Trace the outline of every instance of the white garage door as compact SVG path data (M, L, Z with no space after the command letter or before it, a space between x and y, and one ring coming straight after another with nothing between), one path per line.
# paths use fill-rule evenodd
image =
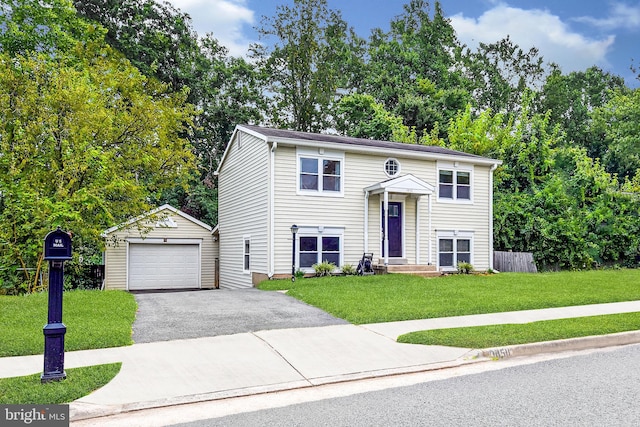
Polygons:
M129 265L128 269L130 290L164 289L199 288L200 265L199 260L199 246L191 244L129 244Z

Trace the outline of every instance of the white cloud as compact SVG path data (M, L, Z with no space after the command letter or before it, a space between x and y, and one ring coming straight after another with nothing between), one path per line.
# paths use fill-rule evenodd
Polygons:
M575 18L576 21L590 24L602 29L609 30L624 28L622 29L640 29L640 4L635 6L631 6L621 3L614 3L610 11L609 16L600 19L586 16L584 17Z
M243 32L243 26L248 25L253 26L255 22L254 11L248 8L245 0L170 0L175 7L190 15L195 30L201 35L211 33L222 45L226 47L233 56L245 56L249 46L253 41L248 39Z
M608 36L602 39L592 39L573 31L557 16L546 10L534 9L527 10L511 7L503 3L497 3L495 7L485 12L478 18L468 18L461 14L454 15L451 19L451 24L455 29L460 40L471 48L477 47L479 42L490 43L496 42L509 35L512 41L525 51L532 47L536 47L546 62L554 62L561 66L564 72L583 70L594 65L607 66L606 54L614 42L615 36Z

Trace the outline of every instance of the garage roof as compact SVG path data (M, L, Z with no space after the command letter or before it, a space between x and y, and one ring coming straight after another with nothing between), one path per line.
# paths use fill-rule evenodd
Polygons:
M103 238L104 237L113 232L127 227L140 221L150 216L155 215L165 210L168 210L175 214L180 216L204 228L210 232L212 231L212 227L181 211L168 204L165 204L161 206L137 217L131 219L123 223L105 230L102 234Z

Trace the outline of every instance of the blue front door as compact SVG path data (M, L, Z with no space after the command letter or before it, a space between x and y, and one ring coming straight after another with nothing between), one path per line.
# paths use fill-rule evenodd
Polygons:
M389 218L388 223L389 228L388 232L389 248L389 257L403 257L402 226L402 203L398 202L389 202L388 205ZM382 208L382 218L383 240L386 233L385 228L386 223L384 215L384 205ZM385 256L384 249L384 239L382 245L382 256Z

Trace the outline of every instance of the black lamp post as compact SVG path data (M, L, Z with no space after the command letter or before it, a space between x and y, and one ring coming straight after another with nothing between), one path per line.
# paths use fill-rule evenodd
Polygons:
M291 278L292 282L295 282L295 264L296 242L296 232L297 234L299 227L295 224L290 227L290 228L292 235L292 269Z

